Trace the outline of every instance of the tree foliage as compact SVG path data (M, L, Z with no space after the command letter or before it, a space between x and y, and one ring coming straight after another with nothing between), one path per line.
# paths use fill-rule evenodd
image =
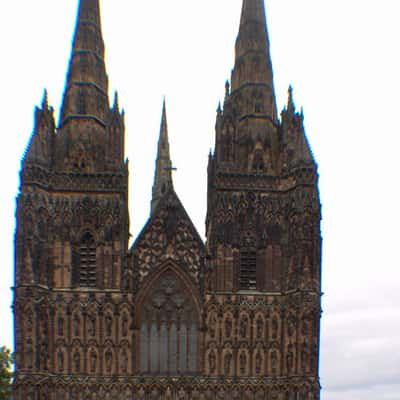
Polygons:
M12 395L12 373L11 369L12 365L12 358L11 351L5 347L1 347L0 350L0 400L10 400Z

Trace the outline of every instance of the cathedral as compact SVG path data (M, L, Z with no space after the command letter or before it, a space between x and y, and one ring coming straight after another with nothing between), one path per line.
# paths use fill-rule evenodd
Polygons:
M235 46L235 60L223 103L218 107L215 128L215 147L209 156L205 243L196 229L174 189L165 104L162 112L150 217L133 244L129 246L128 167L124 153L125 130L124 115L120 110L117 97L110 104L101 25L99 0L80 0L72 50L58 123L45 95L42 104L35 111L34 129L23 158L16 212L14 305L16 368L13 400L320 400L319 359L321 301L321 218L317 166L305 134L302 112L296 111L291 88L283 111L278 115L275 96L264 0L243 0L240 24Z

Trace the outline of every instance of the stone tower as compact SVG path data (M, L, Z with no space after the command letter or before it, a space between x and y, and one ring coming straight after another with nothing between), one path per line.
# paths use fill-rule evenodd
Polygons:
M256 378L260 379L260 398L283 399L319 398L318 364L320 303L320 207L317 183L317 168L305 136L302 113L296 112L290 88L288 102L279 119L277 115L268 37L263 0L244 0L238 37L236 43L236 56L230 85L227 81L224 106L217 111L215 151L209 158L208 178L207 249L209 254L206 299L209 329L206 338L206 370L210 375L237 378L244 385L248 385Z
M291 87L287 105L279 117L277 112L264 4L264 0L244 0L231 79L227 84L224 104L217 111L215 151L209 155L206 233L207 241L205 245L174 190L165 101L163 107L149 220L129 249L128 166L124 158L124 113L119 111L118 96L110 107L98 0L80 0L71 56L59 122L56 124L45 93L41 107L36 109L34 130L22 163L20 191L17 202L17 227L15 239L15 342L17 359L14 400L92 400L101 399L182 400L187 399L318 400L320 396L318 371L321 280L320 208L317 169L304 130L302 113L296 111Z
M41 108L36 108L34 130L22 163L20 192L17 202L17 215L15 281L15 342L17 358L17 367L15 399L46 399L77 398L82 389L78 384L85 375L101 376L119 373L130 368L131 350L127 330L131 313L129 302L122 292L128 248L129 219L128 212L128 168L124 158L124 115L119 110L116 96L114 105L110 107L98 0L81 0L80 3L59 123L55 124L53 110L48 104L46 93ZM65 397L64 384L69 381L69 396Z

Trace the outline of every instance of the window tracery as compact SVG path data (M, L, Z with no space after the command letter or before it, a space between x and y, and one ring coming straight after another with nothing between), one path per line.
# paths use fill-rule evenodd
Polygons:
M198 318L193 299L176 274L169 270L162 275L149 291L141 308L142 312L140 324L140 369L142 373L169 375L188 373L195 373L197 369L198 339Z

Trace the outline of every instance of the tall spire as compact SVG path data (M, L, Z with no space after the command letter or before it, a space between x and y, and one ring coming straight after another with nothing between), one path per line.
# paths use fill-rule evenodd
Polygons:
M108 89L108 78L106 72L104 57L104 43L101 28L101 22L99 0L80 0L73 44L60 118L60 128L71 119L88 119L93 120L104 126L109 108Z
M236 49L235 66L232 72L232 76L231 89L232 93L239 89L249 86L261 86L265 88L265 94L268 98L264 112L274 120L276 116L275 94L274 91L272 65L270 54L270 50L265 11L264 0L243 0L241 18L239 31L236 43Z
M161 198L169 189L173 187L172 174L172 164L170 156L167 119L165 98L164 98L160 130L160 134L158 144L158 148L154 181L151 205L151 212L153 213L156 208L158 203Z

